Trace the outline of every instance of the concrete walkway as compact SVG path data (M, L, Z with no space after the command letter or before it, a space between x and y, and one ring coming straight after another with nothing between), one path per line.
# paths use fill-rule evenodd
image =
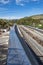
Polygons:
M9 44L8 53L7 65L31 65L31 64L23 48L15 32L14 28L12 28L10 32Z

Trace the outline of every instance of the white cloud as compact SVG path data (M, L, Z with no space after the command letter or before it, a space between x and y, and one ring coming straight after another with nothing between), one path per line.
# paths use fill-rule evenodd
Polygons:
M22 3L19 5L24 6L24 4Z
M24 6L26 2L27 3L30 2L28 1L30 0L16 0L16 4L19 5Z
M24 3L29 3L31 1L36 2L40 0L16 0L16 4L19 5L24 6L26 4Z
M0 0L0 3L5 4L9 3L9 0Z
M5 16L3 17L4 16L0 17L0 19L19 19L23 17L19 17L11 16Z
M2 17L4 16L0 17L0 19L16 19L16 17L12 16L8 16L4 17L6 16Z

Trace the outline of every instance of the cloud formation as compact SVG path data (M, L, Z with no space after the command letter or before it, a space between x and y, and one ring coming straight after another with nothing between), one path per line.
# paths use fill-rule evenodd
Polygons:
M29 3L31 1L35 2L40 0L15 0L17 5L25 6L24 5L26 4L24 3ZM0 3L5 4L7 4L11 1L9 0L0 0ZM10 0L12 1L14 0Z
M15 19L17 18L13 16L9 17L11 16L3 16L5 17L0 17L0 19Z
M19 5L24 6L26 4L24 3L29 3L31 1L35 2L40 0L16 0L16 4Z
M16 0L16 4L19 5L24 6L24 4L29 2L29 0Z
M9 2L9 0L0 0L0 3L4 4L8 4Z

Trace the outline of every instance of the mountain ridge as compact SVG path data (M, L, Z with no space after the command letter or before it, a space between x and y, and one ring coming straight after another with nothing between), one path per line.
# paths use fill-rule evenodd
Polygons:
M43 14L39 14L37 15L33 15L29 17L32 17L34 19L43 19Z

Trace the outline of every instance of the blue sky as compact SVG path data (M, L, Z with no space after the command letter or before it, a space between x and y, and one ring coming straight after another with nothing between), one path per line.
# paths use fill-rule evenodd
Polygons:
M43 0L0 0L0 18L5 18L3 19L7 18L5 19L11 19L20 18L33 15L39 14L43 14Z

